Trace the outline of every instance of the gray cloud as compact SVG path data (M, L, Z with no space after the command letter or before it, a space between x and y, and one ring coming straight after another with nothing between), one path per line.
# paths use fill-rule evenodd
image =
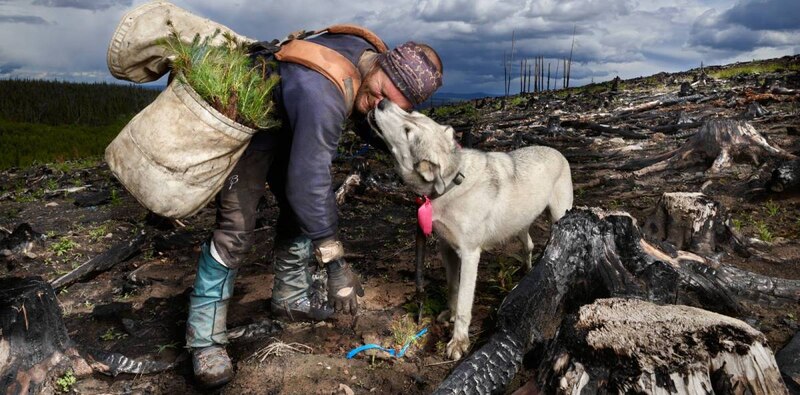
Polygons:
M0 23L18 23L23 24L42 25L46 25L50 23L43 18L38 16L24 15L0 15Z
M34 0L33 5L48 7L67 8L72 8L90 10L105 10L117 6L129 6L132 4L132 0Z
M733 54L768 47L788 48L795 45L800 39L800 3L795 0L748 0L741 1L729 9L721 13L713 9L707 11L698 17L692 26L690 34L689 45L707 50Z
M445 68L443 92L503 92L503 54L510 51L512 30L515 38L513 75L519 74L519 59L543 56L550 62L554 80L556 61L569 55L574 26L576 30L572 85L619 77L629 78L665 71L677 71L698 66L701 61L712 64L797 53L800 34L787 16L797 15L798 0L741 0L737 3L726 0L672 0L667 7L662 0L430 0L354 2L350 0L235 0L228 2L213 0L171 0L178 6L228 26L240 33L256 39L280 38L295 30L319 28L336 23L357 23L374 30L392 47L409 40L429 43L441 54ZM105 51L114 28L124 13L147 0L0 0L0 14L33 16L23 20L0 17L0 50L0 67L13 77L108 81L112 79L106 70Z
M7 63L5 64L0 64L0 74L9 74L16 70L21 68L23 66L22 65L14 63Z
M777 30L781 31L790 30L796 30L800 29L800 1L794 0L747 0L745 1L740 1L734 6L723 14L722 19L728 23L740 25L753 30Z

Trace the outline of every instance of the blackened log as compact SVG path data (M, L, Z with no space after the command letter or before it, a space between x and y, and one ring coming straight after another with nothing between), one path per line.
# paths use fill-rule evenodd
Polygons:
M625 108L619 109L616 116L623 116L662 107L696 101L705 97L704 95L700 94L691 95L682 97L669 97L669 98L653 100L645 103Z
M0 346L0 388L4 389L4 394L27 394L39 393L46 383L48 372L55 370L59 373L65 370L70 364L68 353L71 343L62 320L61 310L52 287L40 277L21 278L9 277L0 279Z
M497 330L485 345L459 364L437 390L437 394L497 393L504 390L528 351L553 339L565 315L598 298L617 296L633 297L662 304L686 304L725 314L741 314L753 303L772 305L796 303L800 300L800 281L773 278L741 270L731 266L710 262L699 256L681 251L669 254L644 241L634 219L625 212L606 213L598 210L574 209L553 225L549 241L534 267L506 297L497 312ZM532 355L534 364L541 362L541 355Z
M570 121L563 121L560 126L567 127L572 127L578 129L586 129L601 133L616 135L632 139L647 139L647 136L627 129L614 127L605 124L601 124L590 122L572 120Z
M789 343L776 354L776 360L786 383L789 388L794 391L793 393L800 393L800 332L797 332Z
M107 251L96 257L91 259L72 271L52 281L51 284L56 289L67 286L84 279L94 274L108 270L118 263L126 260L139 252L145 241L145 233L140 233L131 239L113 246Z
M800 190L800 160L795 160L793 161L788 161L781 164L772 172L771 178L766 185L769 190L775 192L787 192Z
M675 134L680 131L686 129L690 129L700 127L704 124L701 122L690 122L688 123L681 123L669 125L664 125L652 127L651 126L650 131L662 133L669 135ZM639 127L646 128L645 126L641 126Z

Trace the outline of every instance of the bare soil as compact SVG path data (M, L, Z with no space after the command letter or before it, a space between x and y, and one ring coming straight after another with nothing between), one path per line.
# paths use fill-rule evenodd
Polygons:
M440 122L454 125L464 144L470 132L477 149L503 151L534 143L550 145L562 151L572 165L576 206L592 206L629 211L641 224L663 192L703 192L729 209L734 227L753 240L762 257L723 253L713 258L755 272L781 278L800 279L800 193L772 194L764 188L775 162L754 165L746 161L715 177L706 176L707 165L634 177L631 170L620 168L629 161L657 155L680 146L697 127L670 134L654 132L658 126L674 124L680 116L700 121L709 116L741 117L752 103L759 103L768 113L748 121L772 144L800 155L800 94L772 94L763 87L765 81L779 81L785 89L800 89L797 72L776 72L769 75L748 75L696 85L697 91L710 99L663 106L621 117L615 116L619 109L677 93L681 82L691 82L694 74L687 72L630 80L616 93L607 88L588 88L515 98L480 100L433 112ZM59 297L70 336L80 347L97 348L170 362L182 355L187 303L201 243L214 227L214 204L179 225L152 217L117 183L104 164L73 166L67 163L0 172L0 226L9 231L23 222L46 235L26 253L14 252L0 261L0 276L39 275L51 280L143 230L150 240L140 254L95 277L60 290ZM394 346L392 327L418 319L414 295L414 231L416 224L414 196L405 190L394 174L387 154L374 150L352 158L361 145L349 133L344 136L334 171L339 182L354 169L354 160L366 164L365 183L341 205L341 234L349 259L361 275L366 293L358 317L342 316L323 324L288 323L276 336L231 343L229 350L238 372L234 381L217 392L231 394L310 394L347 393L345 386L355 393L431 393L457 363L446 360L443 352L452 328L434 320L443 307L444 272L435 249L435 237L428 242L428 296L422 322L406 331L430 330L402 359L364 356L346 360L347 351L366 342L377 341ZM272 283L271 252L277 206L267 192L250 261L240 270L228 323L231 328L272 316L268 309ZM503 297L524 274L519 245L514 242L482 255L471 330L472 348L483 343L494 328L493 316ZM190 362L186 359L175 369L152 375L108 377L98 373L80 378L72 390L78 393L125 393L148 394L206 393L193 382ZM754 306L752 316L739 317L766 334L774 351L780 349L798 329L799 306ZM550 116L558 116L561 121L589 121L642 134L643 139L623 137L613 131L567 126L555 131L546 127ZM260 360L253 355L275 342L296 343L311 347L307 353L289 351ZM539 219L535 255L542 251L549 235L549 221ZM104 196L106 201L79 207L73 203L93 194ZM522 372L508 392L520 387L532 373ZM50 191L76 186L89 186L75 193ZM110 302L120 302L108 312Z

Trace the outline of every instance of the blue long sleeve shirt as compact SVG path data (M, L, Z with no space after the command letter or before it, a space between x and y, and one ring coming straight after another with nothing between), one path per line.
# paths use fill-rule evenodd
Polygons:
M338 228L338 213L332 189L331 167L347 117L347 108L342 94L334 84L323 75L299 64L278 61L277 71L280 75L280 83L274 94L278 112L283 122L281 133L291 133L291 143L285 189L286 197L304 234L313 240L320 240L336 235ZM335 50L356 65L365 50L377 51L370 43L356 36L337 34L324 34L308 40ZM259 139L258 133L251 144L268 144L270 139ZM363 127L356 131L364 137L374 132Z

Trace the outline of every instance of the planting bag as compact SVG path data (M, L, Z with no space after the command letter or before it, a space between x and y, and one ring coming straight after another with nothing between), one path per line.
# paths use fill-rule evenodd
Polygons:
M140 83L154 81L161 77L169 71L170 60L164 47L158 44L160 40L169 36L173 29L180 35L183 41L190 42L197 33L202 37L212 37L216 31L220 32L209 42L213 46L227 44L223 34L227 34L236 38L238 42L251 42L256 41L240 35L223 25L193 14L168 2L160 1L152 1L139 6L126 14L117 27L112 37L107 53L107 64L110 72L115 78Z
M105 158L114 174L130 193L144 206L154 212L165 217L180 218L194 214L206 205L222 187L226 178L240 158L255 130L235 122L220 113L203 100L193 89L178 78L174 79L155 100L132 119L106 149Z

